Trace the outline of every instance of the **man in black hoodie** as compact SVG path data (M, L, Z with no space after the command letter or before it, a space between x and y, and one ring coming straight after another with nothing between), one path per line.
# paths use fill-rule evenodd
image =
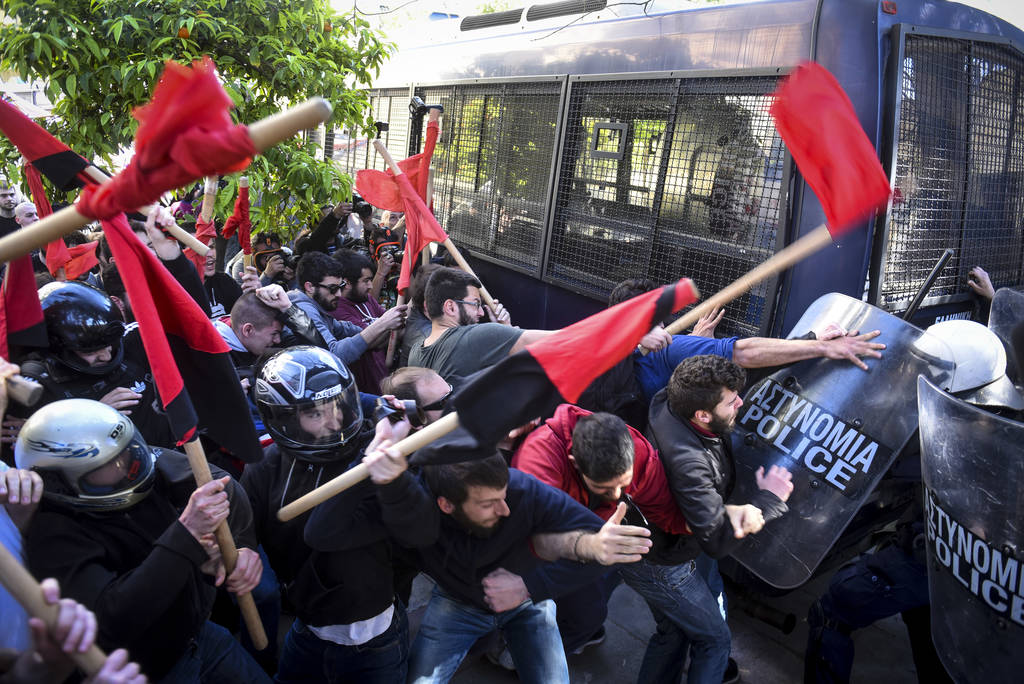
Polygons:
M404 606L395 598L391 549L386 530L378 522L371 483L365 482L337 499L346 506L331 523L344 539L343 547L327 552L315 551L302 540L308 513L284 523L277 518L277 510L345 471L359 459L374 433L364 421L359 395L351 373L334 355L319 347L301 346L279 351L264 362L256 374L255 399L265 427L274 440L260 463L247 467L242 479L254 511L257 534L281 583L285 600L293 609L297 618L286 638L277 672L277 682L361 682L391 684L405 680L408 651L408 627Z
M541 585L527 582L528 593L511 599L492 590L510 574L529 577L546 561L565 560L602 564L636 563L650 546L645 529L619 524L626 511L623 503L607 523L564 493L508 466L493 447L481 447L462 428L418 450L417 457L425 463L437 463L455 450L470 461L423 466L422 480L408 472L408 463L391 444L409 430L407 421L392 427L382 420L364 461L376 490L376 500L383 525L400 545L415 549L418 566L438 583L411 650L408 681L418 684L448 682L475 641L497 628L503 633L521 681L542 684L570 681L553 603L530 597ZM339 550L349 543L339 524L346 514L346 493L317 507L306 528L306 539L318 549Z
M238 543L238 564L226 583L229 591L249 593L259 580L262 567L252 535L252 517L244 492L220 471L214 470L215 480L197 489L184 453L149 448L128 419L109 406L88 399L70 399L49 404L38 411L24 424L15 451L18 466L36 471L44 481L43 501L24 537L27 566L36 576L57 578L65 596L76 599L96 613L101 648L127 648L152 682L269 683L268 678L226 629L209 621L216 585L226 580L212 531L226 519Z
M655 395L650 410L650 441L659 451L673 496L693 535L655 535L655 545L647 560L621 569L624 580L645 598L655 617L658 629L648 644L638 682L678 682L688 647L692 656L686 680L694 684L720 684L727 667L731 638L719 600L709 587L718 573L712 564L698 572L697 561L724 557L733 551L747 534L757 533L766 522L783 515L793 487L789 471L775 465L766 473L761 469L755 474L760 492L751 503L742 505L725 504L735 487L736 471L728 437L743 402L739 395L745 380L745 371L736 364L722 356L702 355L688 358L675 368L667 387Z

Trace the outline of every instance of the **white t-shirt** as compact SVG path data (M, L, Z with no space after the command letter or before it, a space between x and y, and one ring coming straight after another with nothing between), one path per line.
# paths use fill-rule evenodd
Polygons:
M308 628L320 639L341 645L361 645L382 634L390 627L394 614L394 604L391 604L386 610L374 617L369 619L350 624L342 624Z
M20 604L4 587L0 585L0 641L0 648L8 648L23 651L29 648L31 643L28 625L28 616ZM0 543L24 565L21 535L8 514L5 506L0 505ZM0 474L10 468L0 460Z

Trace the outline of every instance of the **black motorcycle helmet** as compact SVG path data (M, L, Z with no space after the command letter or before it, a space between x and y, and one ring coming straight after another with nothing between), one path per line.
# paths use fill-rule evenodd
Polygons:
M49 283L38 290L44 316L51 352L64 364L77 371L92 375L105 375L117 367L123 359L124 349L122 340L125 330L119 311L112 301L103 293L90 285L75 281ZM74 352L93 352L111 346L111 360L103 365L90 366Z
M321 462L334 461L348 452L346 447L361 430L363 418L358 389L350 371L337 357L322 348L310 346L298 346L282 350L270 357L257 369L254 393L257 406L265 427L277 445L304 461Z

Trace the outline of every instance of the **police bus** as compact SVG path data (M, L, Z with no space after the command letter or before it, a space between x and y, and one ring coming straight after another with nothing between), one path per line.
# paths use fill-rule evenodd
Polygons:
M802 60L813 59L833 73L844 88L896 191L889 207L840 242L756 288L729 306L720 334L785 335L811 302L826 292L842 292L894 313L905 310L946 248L955 253L930 290L915 320L924 326L940 318L968 316L975 303L966 285L966 272L977 264L987 269L996 287L1024 284L1024 32L982 11L942 0L784 0L679 9L680 3L657 2L641 7L600 0L569 0L436 23L431 31L449 31L451 40L426 47L404 48L390 61L370 94L374 118L390 124L382 139L396 156L417 152L422 131L410 131L410 97L444 105L443 132L434 157L436 214L455 242L470 255L484 283L527 327L556 328L601 308L615 282L644 276L660 283L691 276L704 294L713 293L823 221L823 210L792 162L767 113L770 97L780 78ZM363 145L338 156L345 171L385 167L371 147Z

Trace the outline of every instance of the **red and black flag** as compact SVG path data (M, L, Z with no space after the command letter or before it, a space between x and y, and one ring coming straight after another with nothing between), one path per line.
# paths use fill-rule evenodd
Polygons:
M84 172L92 163L71 150L42 127L26 116L12 104L6 101L0 101L0 130L15 146L26 160L47 177L56 188L65 191L80 187L85 184L95 182Z
M669 315L696 301L697 292L689 278L638 296L553 333L477 375L454 395L452 401L461 425L481 444L496 445L512 429L537 418L551 415L560 403L574 403L593 380L633 352L643 336Z
M26 160L25 174L40 219L52 213L39 174L44 174L57 189L68 190L96 182L85 172L91 163L73 151L7 101L0 101L0 130L15 146ZM74 279L96 265L95 246L80 246L69 251L62 238L57 238L46 247L46 261L48 270L55 275L60 268L64 268L67 279Z
M193 438L198 426L214 441L238 458L249 463L259 460L263 454L249 414L249 409L230 358L228 347L202 309L155 256L132 232L124 214L101 222L132 306L156 385L176 440L181 444Z
M891 193L890 185L872 143L863 131L851 102L831 73L815 62L805 62L792 71L777 89L770 111L779 132L804 178L822 204L830 234L835 238L877 209L885 206Z

